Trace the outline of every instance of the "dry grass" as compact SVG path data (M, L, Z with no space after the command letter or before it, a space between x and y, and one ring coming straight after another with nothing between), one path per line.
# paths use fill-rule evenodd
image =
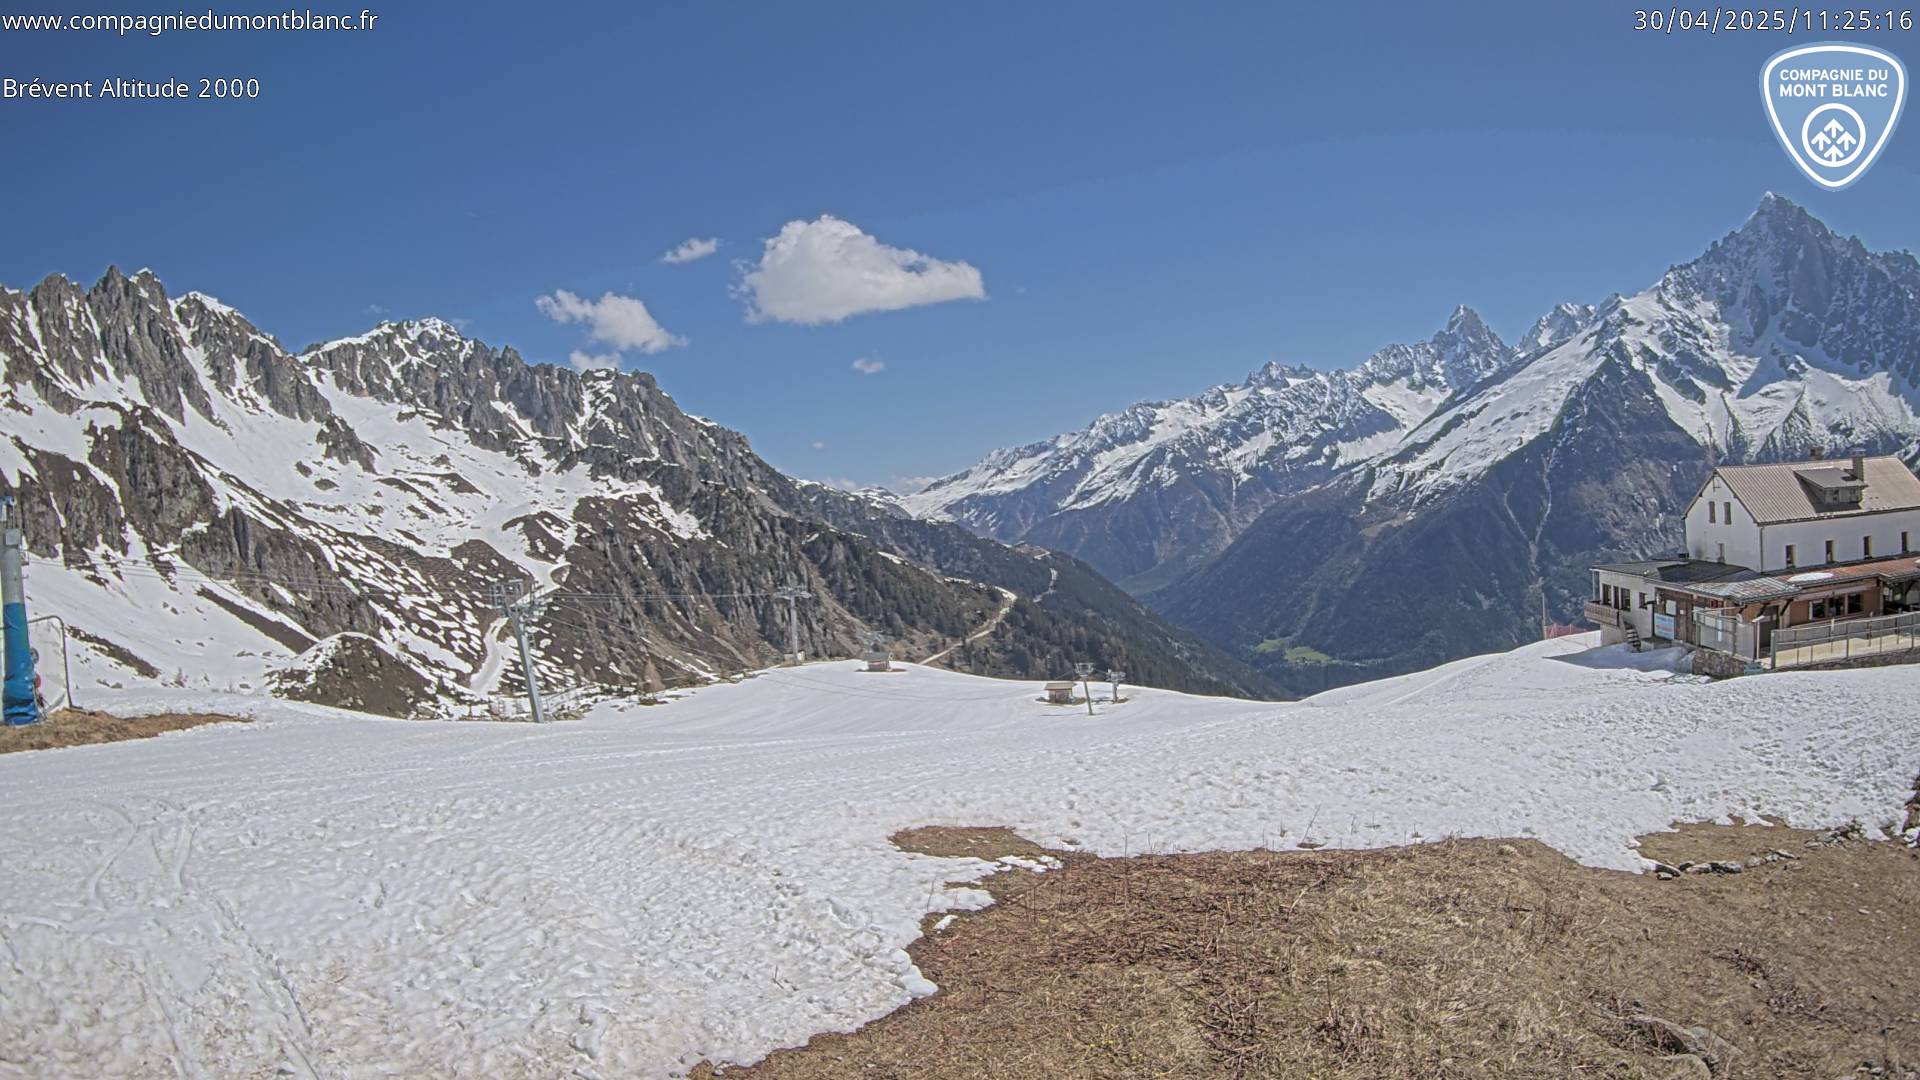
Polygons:
M894 845L902 850L939 857L973 857L991 860L1008 855L1029 856L1049 854L1046 849L1005 827L956 827L934 826L900 831L889 838Z
M104 713L75 709L52 712L41 723L20 727L0 727L0 753L17 752L149 738L166 732L182 730L212 723L245 722L247 718L215 714L187 714L171 713L123 719Z
M1806 834L1753 826L1746 829L1689 828L1647 839L1648 855L1665 860L1737 859L1778 848L1798 855L1732 875L1686 875L1674 881L1583 868L1535 841L1450 841L1379 852L1260 852L1102 859L1056 852L1067 868L1043 875L1009 872L987 882L1001 902L915 944L914 959L943 990L849 1035L828 1035L725 1076L754 1078L1189 1077L1336 1078L1707 1077L1704 1060L1680 1057L1643 1015L1710 1029L1735 1049L1716 1076L1838 1079L1869 1061L1897 1079L1920 1065L1920 859L1899 845L1858 841L1808 848ZM898 839L916 850L987 857L1033 850L1003 830L917 830Z

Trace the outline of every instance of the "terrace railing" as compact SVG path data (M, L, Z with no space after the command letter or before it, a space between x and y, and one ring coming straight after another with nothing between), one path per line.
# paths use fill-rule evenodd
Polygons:
M1769 648L1769 664L1773 669L1837 661L1920 648L1920 611L1894 615L1830 621L1775 630Z

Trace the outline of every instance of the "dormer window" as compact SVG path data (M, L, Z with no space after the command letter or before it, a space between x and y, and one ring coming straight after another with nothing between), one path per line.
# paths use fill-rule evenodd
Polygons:
M1853 471L1830 466L1822 468L1799 470L1795 474L1817 510L1824 511L1854 510L1859 509L1866 484L1863 476Z

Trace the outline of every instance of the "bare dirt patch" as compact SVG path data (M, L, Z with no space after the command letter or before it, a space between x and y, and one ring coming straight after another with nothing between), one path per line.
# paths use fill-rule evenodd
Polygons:
M974 857L989 860L1011 855L1028 857L1051 853L1039 845L1004 827L972 827L928 826L899 832L889 838L894 845L902 850L939 857Z
M984 882L1000 902L918 942L910 952L941 991L849 1035L827 1035L724 1076L753 1078L1172 1077L1487 1078L1920 1078L1920 857L1902 846L1756 826L1745 829L1688 828L1646 839L1648 857L1686 861L1739 859L1778 849L1795 855L1734 873L1684 874L1672 880L1584 868L1535 841L1455 840L1385 851L1251 852L1105 859L1054 851L1065 867L1042 875L1012 870ZM1005 830L916 830L900 838L914 851L987 856L1034 853L1005 847Z
M86 710L68 709L51 713L41 723L20 727L0 727L0 753L5 753L141 739L213 723L245 723L248 718L218 714L192 714L172 713L126 718Z
M1742 861L1782 851L1797 855L1811 841L1818 840L1824 833L1792 829L1778 823L1763 821L1726 826L1703 823L1678 823L1669 831L1653 833L1640 838L1640 851L1645 857L1676 866L1688 862Z

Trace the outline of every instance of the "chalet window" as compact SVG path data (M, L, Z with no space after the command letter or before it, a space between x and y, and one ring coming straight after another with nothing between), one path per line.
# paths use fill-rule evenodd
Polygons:
M1717 505L1710 500L1708 505L1709 513L1709 523L1717 523Z
M1731 524L1733 516L1730 501L1726 501L1722 503L1722 518L1724 523Z
M1716 542L1716 561L1722 563L1726 563L1725 542Z
M1855 593L1845 596L1813 601L1810 606L1810 617L1815 619L1838 618L1849 615L1858 615L1863 612L1865 593Z
M1604 583L1601 587L1600 599L1603 606L1609 607L1613 607L1613 585Z
M1824 552L1824 562L1831 565L1835 560L1835 542L1830 539L1825 541Z
M1793 568L1797 565L1796 558L1796 546L1788 543L1785 547L1784 563L1787 568Z
M1862 554L1863 558L1870 558L1873 556L1872 537L1870 535L1862 537Z
M1638 603L1637 605L1640 609L1649 606L1646 592L1640 592L1638 595Z

